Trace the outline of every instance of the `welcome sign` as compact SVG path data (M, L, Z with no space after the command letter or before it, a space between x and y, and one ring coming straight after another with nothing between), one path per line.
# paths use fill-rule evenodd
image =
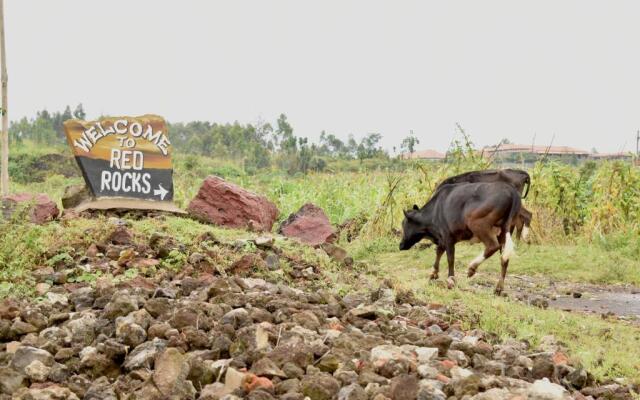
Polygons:
M107 117L96 121L68 120L63 123L68 143L82 172L93 199L89 204L81 205L82 209L96 208L98 209L119 208L155 209L171 211L180 211L173 203L173 172L171 158L172 147L167 134L167 126L163 118L155 115L146 115L138 117Z

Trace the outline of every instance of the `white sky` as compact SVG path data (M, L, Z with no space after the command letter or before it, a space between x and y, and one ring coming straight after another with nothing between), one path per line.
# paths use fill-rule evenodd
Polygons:
M345 139L351 132L358 138L371 131L384 134L384 146L391 150L412 128L420 140L419 148L447 149L458 121L479 145L493 144L504 137L523 143L548 144L555 133L554 144L606 151L635 150L635 132L640 126L640 1L539 0L535 1L386 1L364 0L283 1L109 0L5 0L10 120L33 115L40 109L58 110L82 102L90 118L102 115L157 113L173 122L195 120L255 122L259 118L274 122L280 112L286 113L296 133L316 140L322 129Z

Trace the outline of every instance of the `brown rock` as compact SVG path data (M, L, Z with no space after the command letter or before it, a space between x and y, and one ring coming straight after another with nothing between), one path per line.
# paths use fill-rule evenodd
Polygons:
M197 195L190 203L188 207L189 214L202 221L218 225L235 228L245 228L251 225L260 230L270 231L278 215L278 210L274 204L264 197L248 191L234 184L228 182L216 176L209 176L203 183Z
M229 268L229 272L238 275L244 275L255 270L266 270L266 263L258 255L254 254L245 254L238 260L233 263Z
M62 205L64 209L74 208L87 201L91 201L91 196L86 186L82 184L78 185L70 185L66 187L64 193L62 197Z
M419 381L415 376L406 374L395 377L391 380L391 396L392 400L416 400L417 394L419 387Z
M38 194L24 193L6 195L0 199L0 204L3 218L10 218L14 212L21 208L22 206L26 207L27 212L31 222L38 224L43 224L49 221L55 220L58 216L60 212L55 202L49 198L46 194L42 193Z
M322 209L309 202L300 208L296 213L292 214L282 223L278 229L278 233L288 237L296 238L303 243L311 245L319 245L324 243L333 241L335 232L328 218Z
M127 245L131 243L133 237L131 232L126 227L122 226L118 226L111 234L109 238L109 241L117 245Z

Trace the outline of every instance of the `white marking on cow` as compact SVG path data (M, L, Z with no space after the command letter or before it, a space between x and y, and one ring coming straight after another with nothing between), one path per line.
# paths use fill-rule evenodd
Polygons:
M521 235L523 240L528 240L529 235L530 231L528 227L526 226L524 226L522 230L522 235Z
M484 256L484 251L480 254L473 260L471 262L469 265L469 268L473 268L479 266L482 262L486 260L486 259Z
M501 261L508 261L513 254L515 254L515 248L514 243L511 237L510 233L507 232L506 237L505 244L503 250L501 259L503 260Z

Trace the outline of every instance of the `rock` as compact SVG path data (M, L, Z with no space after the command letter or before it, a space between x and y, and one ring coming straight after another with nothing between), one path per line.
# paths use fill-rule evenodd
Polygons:
M15 354L16 350L22 346L22 344L21 342L13 341L14 342L10 342L6 343L6 352L10 354Z
M217 225L234 228L246 228L250 223L259 230L270 231L278 215L278 208L265 197L255 194L215 176L211 176L205 179L195 198L190 203L187 210L189 214L199 220Z
M28 346L24 346L17 349L9 365L13 369L23 374L26 374L26 369L33 361L40 361L44 365L49 367L53 365L54 359L50 353L44 350Z
M439 373L438 369L429 365L423 365L425 364L418 366L417 371L420 377L424 379L436 379L436 378L439 374Z
M223 396L224 390L224 384L217 382L212 384L206 385L201 391L200 395L199 400L219 400Z
M270 378L277 377L283 378L287 378L287 375L270 359L265 357L253 363L250 372L258 376L262 376Z
M278 228L278 233L288 237L296 238L303 243L314 246L333 241L335 232L328 218L322 209L310 203L306 203L295 213L290 215Z
M261 391L274 392L274 386L270 379L265 377L259 377L254 374L248 373L243 380L243 389L247 392L253 392L257 390Z
M116 245L127 245L131 244L133 239L133 235L131 231L125 226L117 226L109 236L108 241ZM133 257L128 257L131 258Z
M274 253L269 253L264 260L269 270L272 271L278 270L280 268L280 264L278 255Z
M161 339L156 338L151 341L145 342L138 346L130 353L126 357L123 365L125 369L131 371L140 368L145 368L152 369L156 356L166 348L166 341Z
M108 358L103 354L97 351L95 347L90 346L88 347L84 347L80 353L80 369L91 378L94 379L103 376L107 376L115 379L119 375L120 371L119 366L112 360Z
M16 400L79 400L78 396L68 388L56 385L52 385L44 388L38 388L22 389L15 393L12 398Z
M391 385L390 392L392 400L416 400L419 387L419 382L417 378L413 375L402 374L391 379Z
M256 254L249 253L251 254L245 254L236 261L228 268L228 272L237 275L247 275L253 271L257 271L266 269L266 264L264 260Z
M260 236L254 239L254 241L255 245L259 248L264 249L269 249L273 248L273 247L275 240L273 237L267 236Z
M301 382L301 392L311 400L333 400L338 393L340 388L340 384L336 379L329 375L324 373L319 373L317 374L305 376Z
M422 347L418 347L413 350L417 354L418 364L425 364L437 358L439 353L439 348Z
M349 266L353 265L353 258L349 256L347 252L342 248L332 243L322 243L321 247L327 254L331 259L340 264L345 264L343 265Z
M223 389L225 394L231 393L238 389L241 389L247 373L240 372L234 368L229 367L226 372L225 377L225 381Z
M426 342L426 347L433 347L438 348L439 352L439 356L445 357L447 353L452 342L452 338L445 334L438 334L431 336L427 337Z
M565 378L565 380L570 386L579 390L587 386L590 382L589 375L585 370L581 368L577 368L569 373Z
M189 364L186 360L185 356L177 348L168 348L155 359L155 369L152 377L155 384L160 393L169 398L191 399L195 398L196 391L191 382L187 380L190 369Z
M124 344L133 348L143 343L147 338L147 333L145 329L139 325L130 321L125 321L121 322L117 321L116 324L116 338ZM118 318L119 321L122 317Z
M289 374L286 363L292 363L301 368L305 368L309 365L313 363L314 358L314 354L310 346L303 343L296 343L292 344L279 345L266 355L267 357L274 361L278 366L282 365L282 368L289 378L299 376L293 376Z
M2 209L2 216L6 219L10 218L15 212L23 207L27 210L27 214L31 222L38 224L42 224L56 219L60 212L55 202L50 199L46 194L42 193L38 194L24 193L5 195L0 198L0 205Z
M0 367L0 393L11 395L21 387L26 386L26 376L23 374L11 368L5 367Z
M74 208L78 206L83 203L91 200L91 196L88 189L85 185L79 184L81 185L72 185L66 186L62 198L62 205L64 209Z
M356 383L352 383L351 385L345 386L341 388L338 394L338 400L368 400L368 396L362 387Z
M401 347L392 345L380 345L371 350L370 360L376 372L383 376L388 378L407 373L414 362L411 358L413 355L410 351L402 349Z
M97 321L94 315L89 312L68 322L67 326L71 334L71 341L78 344L87 345L91 344L95 338L96 332L95 333Z
M15 320L10 329L12 335L16 336L20 336L25 335L29 333L33 333L38 331L38 329L34 326L33 325L17 319L18 320Z
M41 283L36 284L35 289L38 296L42 296L46 294L49 290L51 287L51 285L47 283L43 282L39 282Z
M531 386L527 392L529 400L561 400L565 399L565 395L566 391L562 386L552 383L548 379L544 378L544 379L535 381Z
M25 372L31 381L38 382L42 382L46 381L51 369L51 368L45 365L39 360L34 360L25 368Z
M119 400L107 377L101 377L96 380L92 382L83 399L84 400Z
M454 379L454 375L452 372L452 380L450 384L453 388L454 393L456 397L461 398L464 396L472 396L476 394L481 391L482 385L481 380L479 376L474 374L470 372L467 374L463 374L457 375Z
M111 300L107 305L104 310L104 317L110 319L114 319L118 317L127 315L131 312L138 310L139 307L138 302L134 297L125 292L116 292L113 296Z
M555 365L553 361L550 357L546 356L540 356L535 358L532 369L532 377L535 379L550 378L554 377L555 373Z

